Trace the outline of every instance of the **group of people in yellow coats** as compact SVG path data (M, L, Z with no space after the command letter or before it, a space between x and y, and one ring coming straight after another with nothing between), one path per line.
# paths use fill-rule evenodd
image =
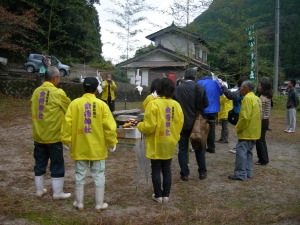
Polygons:
M46 70L45 77L45 82L39 87L34 92L31 99L31 106L33 130L35 167L34 168L35 176L36 196L41 197L49 192L44 187L44 176L49 159L53 193L53 199L66 199L70 197L71 193L63 193L65 170L64 166L63 145L70 150L70 156L75 162L75 199L73 206L82 211L84 208L83 202L84 196L84 188L87 171L90 170L95 186L95 210L98 212L108 207L108 203L104 203L105 171L105 160L108 156L108 150L115 151L117 142L116 125L108 104L95 97L99 83L95 77L86 77L83 82L83 87L85 94L71 102L62 89L56 87L60 81L60 75L59 70L55 67L51 66ZM107 81L111 84L111 89L107 91L108 94L102 96L108 97L108 101L114 100L113 90L116 86L113 81Z
M63 143L70 151L70 156L75 162L75 199L73 206L80 210L84 210L84 188L87 171L90 170L95 186L95 208L97 212L107 208L108 204L104 203L105 171L105 160L108 156L108 151L115 151L117 142L116 125L109 105L115 97L112 93L116 86L109 76L105 84L108 88L107 97L104 101L96 98L97 88L100 82L94 77L86 77L83 82L84 95L71 102L63 90L56 87L60 81L60 74L57 68L49 66L45 74L45 82L34 91L31 100L31 110L32 114L35 164L34 168L35 176L36 196L41 197L48 193L43 184L43 176L46 172L46 168L49 160L54 199L68 199L72 193L63 193L65 171L63 153ZM152 199L158 203L168 202L172 183L171 164L184 122L184 115L180 104L173 99L175 88L174 82L166 77L155 81L155 88L144 102L145 111L144 118L137 126L140 132L146 135L146 157L151 159L152 179L154 191ZM221 111L218 117L226 122L228 112L232 107L232 102L221 95ZM243 126L247 123L241 119L236 127L239 138L243 139L249 129ZM251 83L244 83L248 101L256 101L252 89ZM240 113L247 119L246 114L252 110L246 103ZM253 127L259 118L259 112L255 112L255 121L250 120L250 127L253 131ZM226 141L228 137L225 129L221 140ZM261 130L255 130L255 136ZM161 182L161 172L164 177Z

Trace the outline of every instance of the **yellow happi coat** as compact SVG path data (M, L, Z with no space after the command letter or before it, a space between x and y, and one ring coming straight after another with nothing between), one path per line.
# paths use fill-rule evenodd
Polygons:
M103 90L101 94L101 99L105 101L109 100L108 99L108 90L110 84L110 87L111 100L115 100L115 93L114 91L117 87L115 82L113 81L112 80L111 84L108 83L107 80L104 80L102 88L103 88Z
M150 96L149 94L143 102L143 107L145 110L149 102L153 100L154 99L155 99L153 95L151 93Z
M225 95L221 95L223 96L220 96L220 112L218 114L218 119L227 119L228 117L228 112L233 109L233 104L232 100L229 100Z
M94 94L86 93L80 98L75 99L69 106L65 116L61 130L62 136L62 142L67 145L71 144L70 155L73 160L99 160L107 158L108 154L107 147L106 145L113 146L117 143L116 124L107 104L96 98Z
M249 93L245 95L244 99L242 100L241 109L240 111L238 123L237 122L236 128L237 134L239 139L256 140L260 138L261 134L261 116L262 104L261 99L256 96L253 92L249 92Z
M164 159L164 160L172 158L174 156L176 145L180 138L180 132L181 132L184 120L184 116L181 108L178 102L169 98L162 97L158 97L153 100L149 102L146 108L144 118L144 122L140 122L137 127L141 132L147 135L146 142L146 157L152 159Z
M71 101L70 100L62 89L57 88L50 82L46 81L39 87L35 90L32 96L31 101L31 109L33 129L33 137L34 141L39 143L46 144L55 143L61 141L61 137L60 132L63 118Z

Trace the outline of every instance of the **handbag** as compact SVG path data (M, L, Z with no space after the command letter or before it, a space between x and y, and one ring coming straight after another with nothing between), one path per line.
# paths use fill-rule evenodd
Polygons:
M193 140L201 140L200 122L200 115L201 114L197 115L195 120L194 123L191 134L190 135L190 139Z
M235 112L233 111L235 110L230 110L228 113L228 122L232 124L232 125L236 125L238 121L239 117L239 114Z
M192 130L192 131L190 135L190 139L194 149L197 149L201 147L201 149L204 149L206 147L206 143L209 131L209 123L207 119L203 118L203 116L199 113L197 113L196 116ZM197 85L195 85L195 102L197 105Z

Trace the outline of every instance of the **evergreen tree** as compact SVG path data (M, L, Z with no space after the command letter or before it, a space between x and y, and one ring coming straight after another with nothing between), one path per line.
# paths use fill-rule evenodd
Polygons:
M209 42L213 46L213 50L209 60L213 62L214 66L219 67L223 73L236 72L240 75L244 73L248 74L249 65L243 62L239 65L238 61L244 59L230 53L237 51L237 46L241 38L233 34L239 29L241 30L240 34L244 36L242 29L254 24L257 37L258 75L258 79L266 75L272 80L273 76L274 41L275 19L275 1L271 0L233 0L229 2L221 0L214 0L207 11L204 12L195 19L192 24L196 28L196 32ZM300 53L298 50L300 46L300 39L298 31L300 27L300 2L296 0L280 1L280 70L286 73L286 79L296 78L300 77L300 65L297 60Z
M25 50L27 46L21 42L17 42L21 38L27 42L33 37L31 31L37 30L37 23L36 25L37 18L36 18L34 9L28 10L24 10L20 16L14 13L10 12L6 9L4 7L0 6L0 49L7 51L11 51L16 52Z
M38 25L32 34L32 38L29 40L23 37L17 40L21 45L30 46L25 52L26 56L30 53L38 53L45 51L49 54L64 58L75 59L76 61L87 62L95 60L101 60L102 46L100 39L100 26L97 12L93 4L99 3L99 0L75 0L66 0L63 2L56 0L46 0L42 1L36 0L17 0L13 1L7 0L3 0L2 6L11 13L19 14L26 10L33 10L35 13L38 20L36 22Z

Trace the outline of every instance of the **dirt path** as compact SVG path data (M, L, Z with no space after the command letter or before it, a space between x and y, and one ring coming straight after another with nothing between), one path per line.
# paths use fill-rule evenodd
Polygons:
M173 160L172 165L173 180L170 203L166 205L160 205L150 200L152 193L151 181L147 184L142 174L137 191L135 184L136 154L131 148L118 148L116 152L110 154L106 164L106 189L105 198L109 205L109 209L99 214L93 212L94 204L94 192L92 180L89 176L85 189L85 212L81 213L72 208L73 196L70 200L62 201L54 201L49 194L40 199L35 198L33 166L33 144L31 130L30 115L14 119L13 115L5 120L1 117L0 136L0 224L133 224L299 224L299 206L300 156L300 128L298 123L297 134L283 134L284 121L272 117L270 125L273 130L267 132L267 141L269 149L270 164L266 166L254 166L254 177L248 181L242 182L228 180L227 176L233 173L235 156L227 151L235 145L237 137L231 125L230 130L230 139L229 144L217 144L216 154L206 154L208 176L207 180L199 181L194 153L191 153L190 170L190 182L182 182L179 178L179 168L176 154ZM73 161L69 158L69 153L65 150L66 173L65 191L73 193L74 185L74 174ZM52 194L49 172L45 176L45 185ZM219 138L220 128L218 124L216 138ZM254 149L254 163L257 159Z

